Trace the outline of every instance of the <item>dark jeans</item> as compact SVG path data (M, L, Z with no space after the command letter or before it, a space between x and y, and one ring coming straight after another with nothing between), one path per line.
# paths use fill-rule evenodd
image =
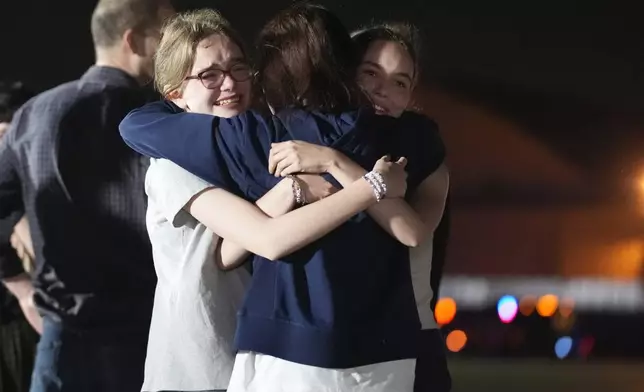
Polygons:
M443 336L439 329L430 329L421 331L420 353L417 359L416 366L414 392L447 392L451 391L452 382L447 363Z
M146 353L146 337L128 339L121 341L102 339L87 334L74 332L64 329L62 325L49 319L44 319L44 330L37 348L37 354L30 392L140 392L143 382L144 364Z
M29 391L30 380L34 362L36 347L38 340L37 334L24 318L19 318L0 325L0 392L25 392Z

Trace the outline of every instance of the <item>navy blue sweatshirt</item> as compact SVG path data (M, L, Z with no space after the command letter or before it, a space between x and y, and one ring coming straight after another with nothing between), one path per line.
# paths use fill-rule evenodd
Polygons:
M390 236L363 211L328 235L275 263L255 255L253 280L238 316L236 348L270 355L297 363L328 368L343 368L416 357L418 335L420 328L411 280L408 249ZM408 194L412 193L418 185L442 163L445 152L435 124L421 115L409 113L399 119L377 116L367 108L337 115L293 109L269 117L250 111L229 119L184 112L170 102L156 102L131 112L121 123L120 132L126 143L138 152L151 157L168 159L212 184L254 202L279 181L267 171L270 143L291 140L301 140L338 149L368 170L384 154L408 157Z

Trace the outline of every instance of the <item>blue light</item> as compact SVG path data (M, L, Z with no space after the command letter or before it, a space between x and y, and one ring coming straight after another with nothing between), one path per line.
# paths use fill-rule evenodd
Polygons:
M510 295L505 295L499 299L497 306L497 310L499 317L503 323L509 323L513 321L517 314L519 306L518 302L516 298Z
M569 355L572 349L573 341L571 337L566 336L558 339L555 344L555 354L559 359L563 359Z

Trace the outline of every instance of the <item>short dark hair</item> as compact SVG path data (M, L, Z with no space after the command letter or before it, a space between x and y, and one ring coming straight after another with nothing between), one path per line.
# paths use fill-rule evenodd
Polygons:
M260 32L257 43L258 55L258 81L263 91L266 101L276 110L288 107L303 107L331 112L344 111L357 106L363 101L363 96L355 81L355 74L359 63L348 31L339 19L325 7L305 2L299 2L282 11L269 21Z
M21 82L0 81L0 122L11 122L13 116L18 109L35 95L31 91L24 87L23 83Z
M138 31L145 31L146 29L156 27L160 25L159 14L159 9L168 1L158 0L99 0L93 12L91 20L91 29L94 45L97 47L108 47L112 46L121 39L126 30L130 29Z
M419 30L413 24L406 22L386 22L372 25L368 27L360 29L352 33L353 41L355 45L357 55L362 59L368 50L370 45L375 41L390 41L395 42L402 46L410 56L414 65L414 81L419 80L421 65L421 52L422 40Z

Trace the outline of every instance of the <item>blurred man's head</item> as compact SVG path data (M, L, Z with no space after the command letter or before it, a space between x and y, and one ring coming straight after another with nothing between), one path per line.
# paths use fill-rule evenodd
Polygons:
M153 75L153 56L159 42L160 30L164 20L175 13L169 0L99 0L92 16L91 28L97 59L97 65L113 66L122 69L143 83L150 81Z
M8 128L15 112L25 103L31 98L33 97L33 94L25 88L21 82L0 82L0 138L2 137Z

